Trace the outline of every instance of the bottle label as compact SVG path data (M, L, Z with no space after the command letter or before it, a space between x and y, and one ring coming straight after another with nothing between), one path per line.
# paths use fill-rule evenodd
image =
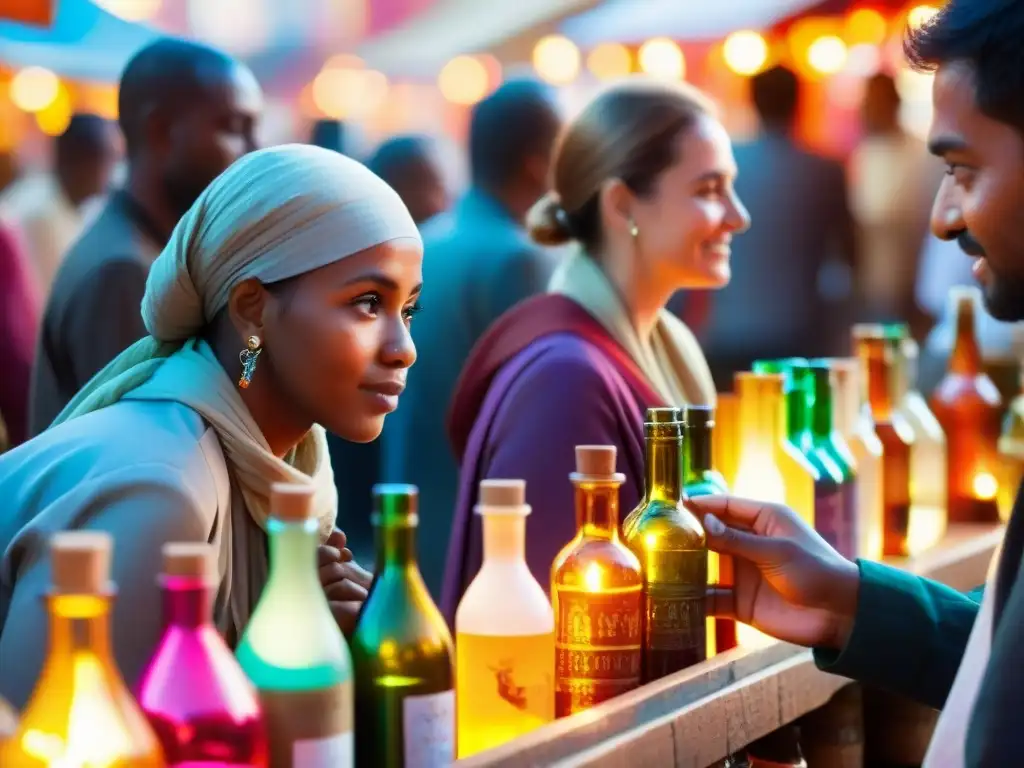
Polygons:
M704 660L707 656L706 623L706 587L708 579L707 550L680 551L647 552L645 566L647 577L644 618L644 680L649 682Z
M835 549L845 557L854 557L856 544L854 523L856 507L847 508L843 485L837 487L834 483L815 483L814 526L816 531Z
M641 654L641 620L642 590L638 587L600 593L556 588L557 607L556 624L556 682L555 701L556 715L560 717L586 709L638 686L640 682Z
M269 746L269 765L282 768L346 768L353 765L352 709L352 682L347 681L328 688L309 691L289 691L259 690L259 698L266 722Z
M455 695L453 690L433 694L405 697L403 701L404 761L405 768L446 768L454 762Z

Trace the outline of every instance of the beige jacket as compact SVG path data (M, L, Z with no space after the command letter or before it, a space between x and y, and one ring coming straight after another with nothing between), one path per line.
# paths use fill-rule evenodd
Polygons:
M214 431L191 408L172 401L125 401L64 423L0 457L0 552L0 695L21 710L37 680L46 651L47 619L44 597L50 583L47 540L54 531L73 529L104 530L116 537L111 574L117 590L112 619L112 641L116 657L127 683L134 684L158 641L162 620L161 601L156 580L160 569L162 544L171 541L207 541L218 547L221 582L215 605L215 620L223 632L229 629L227 601L231 588L233 530L254 525L240 504L232 504L232 492L224 456Z

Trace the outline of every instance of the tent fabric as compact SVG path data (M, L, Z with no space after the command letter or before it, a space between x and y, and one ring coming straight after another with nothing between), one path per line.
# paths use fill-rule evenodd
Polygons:
M496 3L479 0L437 0L434 4L407 22L364 43L356 52L368 66L392 76L421 76L425 73L432 75L455 55L485 51L525 31L569 13L593 6L594 0L512 0Z
M820 5L820 0L718 0L712 3L694 3L677 0L609 0L594 9L565 20L560 27L560 31L579 45L589 46L604 42L640 43L653 37L663 37L684 41L716 40L741 29L764 29L792 16Z
M12 66L41 66L69 78L115 83L131 56L139 49L162 35L159 31L145 25L125 21L100 8L88 0L57 0L58 4L53 25L47 28L0 20L0 62Z

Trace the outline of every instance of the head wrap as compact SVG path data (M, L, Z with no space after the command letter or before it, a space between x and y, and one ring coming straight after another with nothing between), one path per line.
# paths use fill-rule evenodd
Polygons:
M271 283L304 274L380 244L400 240L421 242L416 225L396 192L363 165L336 152L305 145L285 145L256 151L241 158L211 183L177 225L166 247L152 265L141 310L149 336L136 343L99 372L59 415L54 425L123 400L176 400L196 410L217 432L228 466L228 470L251 518L261 530L267 523L270 484L280 481L312 483L316 490L316 506L322 537L326 538L336 521L337 499L323 428L316 424L294 451L283 459L274 455L230 378L199 334L227 303L232 288L249 277ZM252 564L254 552L238 549L244 538L235 530L234 579L247 579L239 557ZM247 618L247 608L232 599L236 624ZM252 595L239 595L247 603Z

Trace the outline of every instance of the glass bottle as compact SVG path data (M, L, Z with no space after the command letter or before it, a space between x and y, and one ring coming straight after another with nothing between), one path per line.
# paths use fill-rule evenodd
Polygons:
M866 388L866 402L865 413L883 447L882 468L883 503L882 536L882 555L902 557L909 555L909 524L911 512L910 479L911 453L914 439L911 427L895 409L893 399L893 375L894 361L891 347L887 344L882 325L856 325L853 331L855 345L862 370L862 382Z
M893 395L896 408L910 426L914 434L914 444L911 454L911 497L912 507L909 537L911 554L915 554L936 544L942 537L946 529L947 507L947 484L936 480L947 476L947 454L946 437L940 424L923 397L916 389L918 348L905 324L888 324L885 329L894 360Z
M530 508L525 502L524 480L482 480L476 512L483 517L483 558L481 568L467 589L457 609L455 620L457 670L456 674L457 750L460 759L511 741L554 719L554 614L544 590L534 578L525 562L525 530Z
M645 495L632 514L635 523L626 532L625 542L637 557L642 568L644 584L644 609L641 617L643 648L642 679L646 682L666 676L706 659L708 655L706 600L708 577L706 537L702 525L686 505L683 487L684 473L684 428L681 409L676 408L648 408L645 421L646 474Z
M738 372L735 376L736 391L739 399L739 418L740 432L736 479L732 489L736 495L765 502L786 504L786 484L779 464L776 447L781 430L781 410L777 407L783 384L781 375Z
M858 487L854 458L844 438L834 427L834 412L835 374L827 362L813 360L807 368L810 400L810 444L814 451L827 458L839 471L842 500L839 513L831 518L831 524L816 514L817 530L839 553L850 559L857 558L860 540L860 516L858 502Z
M48 651L38 682L23 713L16 734L0 747L0 764L6 768L43 768L47 766L103 766L107 768L161 768L166 765L157 738L126 686L113 658L110 640L110 612L115 586L109 582L112 539L107 533L90 531L56 532L50 540L51 589L46 599L49 613Z
M164 630L156 650L140 679L137 698L161 743L168 765L201 768L261 767L267 765L267 748L265 726L255 689L242 670L211 620L213 594L219 581L215 551L211 545L203 543L168 543L163 548L163 571L159 580L163 595Z
M448 627L430 596L415 560L418 490L412 485L380 484L373 487L374 508L373 521L377 539L377 558L373 582L350 643L355 673L356 729L356 765L377 768L442 768L455 761L454 649Z
M317 566L318 527L313 504L313 487L305 484L274 483L271 490L271 513L267 526L270 561L269 577L235 653L240 664L257 688L268 730L270 765L276 768L345 768L353 765L353 737L352 666L348 647L333 616L320 583Z
M946 435L948 449L947 475L948 521L960 523L986 523L999 521L997 447L1001 426L1003 404L999 391L984 370L975 330L975 306L981 302L978 288L956 287L950 290L949 297L956 323L956 334L947 372L932 394L931 406Z
M735 484L739 454L740 412L740 400L737 392L717 393L717 403L715 417L713 448L713 465L720 473L727 487L731 487Z
M576 472L569 475L575 487L577 533L555 558L552 568L552 602L555 614L555 717L562 717L584 710L638 686L641 679L641 620L643 601L643 574L637 557L621 542L619 534L619 488L626 478L615 470L616 450L614 446L576 446Z
M714 469L714 434L716 426L715 408L705 405L687 405L684 414L684 497L691 498L707 495L730 493L724 477ZM709 657L736 646L736 636L735 622L729 619L708 617L706 622L707 630L707 653ZM732 584L732 561L708 550L707 583Z
M855 358L829 358L827 362L835 374L834 421L837 431L845 440L853 457L858 486L857 497L859 526L858 557L879 560L882 556L882 526L884 498L882 480L882 467L883 447L876 433L869 414L865 411L864 392L859 360Z

